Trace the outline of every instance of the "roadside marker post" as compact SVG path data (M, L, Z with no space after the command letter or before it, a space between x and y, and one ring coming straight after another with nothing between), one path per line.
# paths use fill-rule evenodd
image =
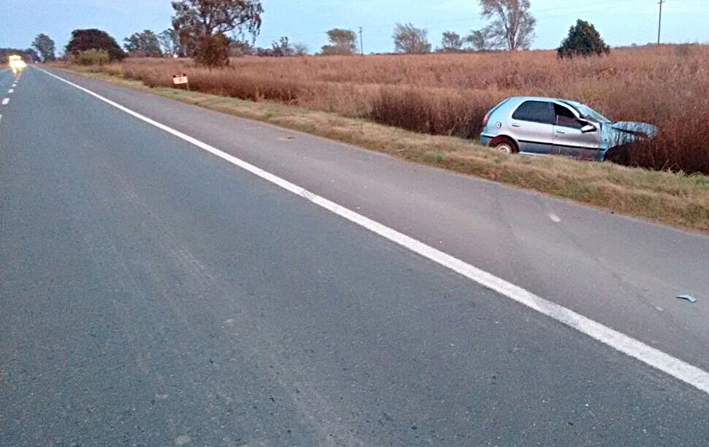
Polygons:
M174 85L185 85L187 90L190 91L188 79L187 75L183 73L184 74L178 75L173 75L173 81Z

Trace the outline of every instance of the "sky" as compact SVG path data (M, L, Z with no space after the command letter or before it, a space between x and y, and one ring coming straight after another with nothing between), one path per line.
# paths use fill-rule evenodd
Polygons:
M480 18L478 1L472 0L262 0L265 11L262 29L256 45L266 47L281 36L288 36L292 42L305 43L313 53L326 43L325 31L336 27L356 30L362 26L365 53L393 51L391 34L395 23L409 23L428 30L430 42L439 46L442 32L450 29L463 35L474 29L482 28L486 22ZM28 48L37 34L44 33L52 37L60 49L66 44L72 30L80 28L97 28L105 30L123 44L123 39L134 32L149 29L159 32L169 27L172 10L169 0L0 0L0 47ZM616 46L654 42L657 38L659 0L596 0L585 2L574 0L531 0L533 14L538 20L533 48L542 49L556 48L577 19L581 18L594 24L609 45ZM709 0L666 0L663 9L663 42L685 43L690 42L709 43Z

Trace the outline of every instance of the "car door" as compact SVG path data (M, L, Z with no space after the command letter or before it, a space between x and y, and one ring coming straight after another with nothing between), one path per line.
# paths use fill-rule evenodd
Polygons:
M519 147L519 151L523 153L540 154L547 154L551 152L553 141L553 134L554 114L552 105L549 101L539 100L527 100L520 104L513 114L510 125L511 136L515 139Z
M555 123L553 133L553 147L551 153L576 158L597 160L599 157L599 150L601 138L600 126L596 124L590 124L596 128L594 131L583 132L582 129L590 123L580 120L570 108L554 102Z

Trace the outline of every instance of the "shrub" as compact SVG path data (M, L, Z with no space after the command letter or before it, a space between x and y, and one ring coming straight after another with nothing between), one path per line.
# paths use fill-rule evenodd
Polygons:
M201 35L198 39L194 57L195 63L206 66L210 68L223 67L229 65L229 39L222 33L218 33L214 35Z
M557 51L560 58L572 58L575 56L581 56L586 57L595 55L599 56L610 53L610 48L601 37L599 33L591 23L582 20L578 20L575 26L572 26L567 36Z
M72 37L65 49L66 54L72 54L93 49L106 51L111 61L118 61L122 60L126 57L126 53L118 45L114 38L109 35L105 32L97 29L77 29L72 32Z
M81 51L71 54L71 62L75 64L87 66L96 65L102 66L110 62L109 54L106 50L88 49L90 50Z
M692 54L693 46L695 45L684 43L686 44L681 44L676 47L675 50L675 54L680 57L686 57L691 55Z

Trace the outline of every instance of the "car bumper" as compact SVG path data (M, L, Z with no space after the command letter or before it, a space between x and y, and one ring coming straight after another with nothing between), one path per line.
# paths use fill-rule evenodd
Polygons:
M492 136L485 134L481 134L479 138L481 144L487 147L492 139Z

